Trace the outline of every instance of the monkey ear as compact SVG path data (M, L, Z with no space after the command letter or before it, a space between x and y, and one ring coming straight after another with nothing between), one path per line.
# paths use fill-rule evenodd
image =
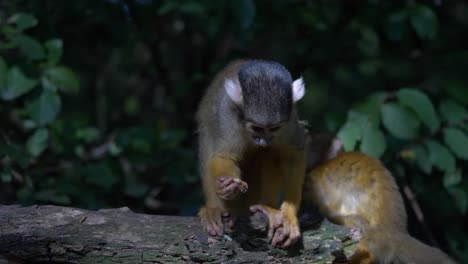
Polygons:
M238 104L238 105L242 104L243 99L242 92L239 82L230 79L226 79L225 82L224 87L228 95L234 103Z
M298 101L304 96L305 92L305 87L304 82L302 77L300 77L292 83L292 90L293 98L293 102L297 102Z

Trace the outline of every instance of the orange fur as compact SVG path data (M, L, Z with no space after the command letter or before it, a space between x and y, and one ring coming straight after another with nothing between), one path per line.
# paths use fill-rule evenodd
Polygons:
M361 153L351 152L339 154L336 158L326 161L308 173L305 186L305 200L313 202L325 216L335 223L351 227L358 228L363 232L364 238L359 242L356 254L351 258L349 263L414 263L455 263L438 249L428 246L409 236L406 227L407 217L401 195L391 174L379 161Z

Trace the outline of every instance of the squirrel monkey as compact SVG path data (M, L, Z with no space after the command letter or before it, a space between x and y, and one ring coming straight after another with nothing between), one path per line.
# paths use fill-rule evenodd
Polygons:
M268 236L274 246L288 247L299 239L300 235L297 213L301 200L305 167L304 143L305 137L304 129L298 120L294 104L303 97L305 90L302 78L293 81L289 72L279 63L260 60L233 61L215 77L202 99L196 116L198 124L199 140L199 155L203 189L206 202L199 212L200 219L205 230L212 236L222 236L225 228L231 227L237 216L260 212L264 213L269 218L269 231ZM280 193L283 198L279 205Z
M350 259L349 263L398 263L435 264L456 263L438 249L426 245L412 237L408 234L406 224L407 217L402 197L391 173L377 160L358 152L343 152L341 142L326 134L307 138L307 145L308 161L311 169L306 176L305 183L304 201L314 203L324 216L336 223L354 228L353 234L363 238L358 245L358 249L354 256Z

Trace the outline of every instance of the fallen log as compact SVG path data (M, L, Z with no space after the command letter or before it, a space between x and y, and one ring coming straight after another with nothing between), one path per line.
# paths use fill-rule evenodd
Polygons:
M231 233L218 240L206 237L196 217L190 217L151 215L134 213L127 208L107 209L96 211L56 206L39 206L23 207L14 205L12 206L0 206L0 254L5 262L13 259L18 262L77 263L330 263L345 259L354 253L357 241L352 240L348 228L332 224L325 220L316 221L306 224L302 221L303 236L301 241L291 248L286 250L271 247L265 239L265 224L262 219L240 219Z

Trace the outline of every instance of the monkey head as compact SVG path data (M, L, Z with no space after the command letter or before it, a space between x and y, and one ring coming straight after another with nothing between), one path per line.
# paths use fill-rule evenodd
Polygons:
M287 69L279 63L269 61L255 60L246 63L242 65L236 79L226 79L224 86L227 94L230 98L238 107L240 114L241 121L251 138L254 144L260 146L266 146L271 143L278 131L280 131L283 125L289 121L292 113L293 104L302 98L305 92L304 82L301 77L293 82L291 75Z

